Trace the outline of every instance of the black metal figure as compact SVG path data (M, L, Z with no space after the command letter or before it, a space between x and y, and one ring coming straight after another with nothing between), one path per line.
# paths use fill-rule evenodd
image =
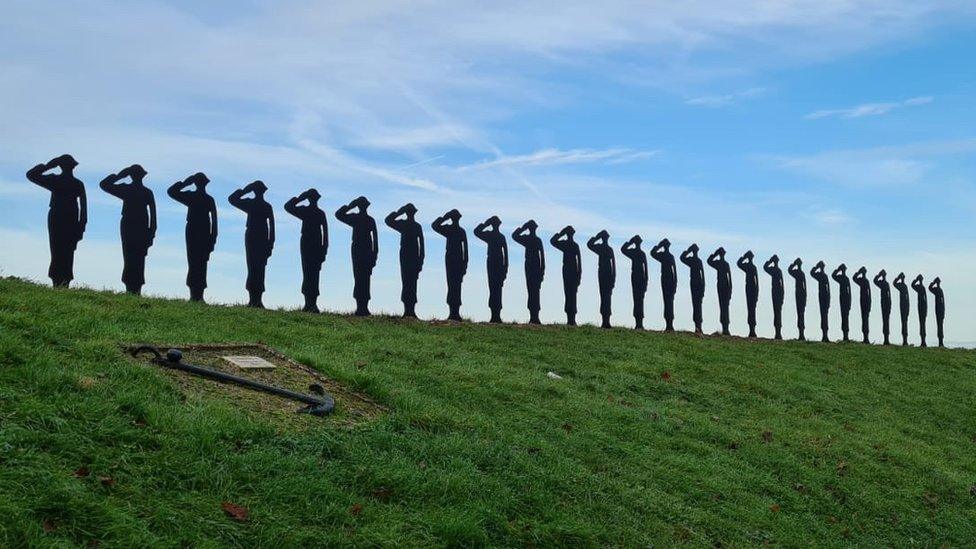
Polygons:
M647 255L641 247L642 240L639 235L635 235L621 247L621 252L631 260L631 279L633 302L633 313L635 320L635 329L643 329L644 309L644 300L648 283L648 274Z
M524 247L524 269L526 280L528 297L527 306L530 313L530 324L540 324L539 313L541 308L540 293L545 271L545 255L541 239L537 236L536 231L538 226L534 220L529 220L512 233L512 239Z
M754 254L750 249L737 261L737 265L745 274L745 288L747 307L747 320L749 327L749 337L757 337L756 330L756 310L759 292L758 271L754 263Z
M690 281L690 288L693 313L693 319L696 334L701 334L703 318L702 311L702 306L705 290L705 281L704 276L703 263L698 255L699 249L698 245L694 243L680 255L680 260L689 267Z
M272 253L275 240L275 224L272 206L263 198L267 188L263 181L258 180L232 192L228 199L231 205L246 213L245 246L247 269L246 289L249 295L248 307L263 308L262 296L265 290L265 276L267 262ZM244 198L247 193L252 193L252 198Z
M432 227L436 232L446 238L445 262L448 291L447 292L447 301L450 310L449 319L457 321L461 321L460 308L462 303L461 294L462 283L468 264L468 245L466 231L460 226L459 222L461 215L457 209L453 209L434 220Z
M920 339L920 347L926 347L927 309L927 298L926 287L924 283L923 276L920 274L912 281L911 286L917 295L917 304L919 321Z
M353 295L356 302L355 316L366 316L371 315L368 306L371 296L370 285L372 272L378 258L378 238L375 220L367 213L370 203L366 197L360 196L348 204L338 209L335 213L336 219L352 227L351 254L353 267L354 283Z
M782 308L785 297L785 288L782 271L779 265L779 256L775 254L763 264L763 269L771 278L771 293L772 299L775 336L775 339L782 339L781 328L782 330Z
M887 273L883 268L874 278L873 283L880 289L880 299L882 315L882 322L883 344L890 345L890 331L891 293L890 285L886 279Z
M404 308L403 317L416 318L415 308L417 301L417 287L419 275L422 270L425 257L425 247L422 226L414 219L417 209L411 202L390 213L385 219L385 223L400 234L400 249L399 253L401 278L402 284L401 298Z
M665 331L674 331L674 300L677 284L677 276L675 260L673 255L670 251L670 242L666 237L650 250L650 255L661 264L661 285L663 300L663 311L665 322Z
M854 283L859 286L859 302L861 317L861 325L863 340L865 344L870 343L869 334L869 320L872 303L871 288L871 281L867 278L867 269L863 266L856 271L852 279Z
M48 275L54 287L67 287L73 278L73 263L75 251L84 234L87 223L87 200L83 182L74 176L74 169L78 164L71 155L65 154L43 164L39 164L27 171L26 177L29 181L49 191L51 195L47 220L50 254L51 258L49 266ZM45 173L57 167L61 173L53 174Z
M794 278L795 284L795 296L798 332L798 339L805 342L805 311L807 296L806 276L802 268L802 260L797 258L788 266L788 273Z
M905 280L905 274L902 272L897 275L891 284L899 291L899 309L901 325L902 343L903 347L909 345L908 340L908 323L910 311L910 303L909 290Z
M551 237L550 244L562 252L562 275L565 300L564 310L567 316L567 325L576 325L575 319L577 312L577 293L582 273L580 248L574 239L575 229L571 226L567 226Z
M329 240L327 217L323 210L317 205L321 195L316 189L308 189L297 196L289 199L284 206L286 212L301 220L300 250L303 279L301 291L305 301L303 310L307 312L318 313L317 299L320 293L320 272L328 252ZM302 201L307 201L307 205L300 205Z
M825 265L823 261L819 261L810 272L811 276L818 282L818 293L821 322L822 338L822 342L829 342L828 334L829 330L830 287L830 280L824 269Z
M201 171L181 181L177 181L167 189L167 194L173 199L187 207L185 238L187 252L188 270L186 281L192 301L204 301L204 291L207 286L207 265L211 254L214 250L218 234L217 215L215 201L206 191L206 187L210 180ZM195 186L195 190L185 190L191 185Z
M732 284L730 267L725 258L726 252L722 246L716 250L706 259L709 266L716 270L717 280L717 291L720 308L720 323L722 327L722 334L727 336L731 335L729 330L730 318L729 309L732 293Z
M509 254L506 237L500 230L501 220L495 215L474 227L474 235L486 243L488 248L486 262L489 291L488 305L491 312L490 323L502 323L501 312L503 304L502 293L509 266Z
M937 323L937 334L939 347L944 347L944 325L945 309L944 294L941 285L941 281L940 277L936 277L929 285L929 291L934 295L935 303L935 311Z
M152 245L156 234L157 224L156 206L152 190L145 186L143 181L148 172L140 165L135 164L104 178L99 185L102 190L123 201L120 224L120 232L124 265L121 278L128 293L139 295L145 282L145 264L148 250ZM128 177L131 183L125 184L119 182Z
M842 263L832 272L831 277L839 286L839 298L841 317L841 325L843 341L849 341L849 316L852 305L852 300L850 280L847 274L847 269L846 265Z
M600 296L600 312L602 320L601 328L611 328L610 319L612 311L612 293L615 285L616 273L615 255L613 249L609 244L609 235L606 230L602 230L588 240L587 247L599 257L598 268L598 276Z

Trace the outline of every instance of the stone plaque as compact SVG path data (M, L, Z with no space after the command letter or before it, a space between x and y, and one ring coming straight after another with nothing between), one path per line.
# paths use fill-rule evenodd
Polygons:
M275 365L262 358L254 356L222 356L221 358L231 363L244 370L257 370L274 369Z

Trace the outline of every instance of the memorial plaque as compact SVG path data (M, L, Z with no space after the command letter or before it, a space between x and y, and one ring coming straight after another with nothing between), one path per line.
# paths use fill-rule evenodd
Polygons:
M254 356L222 356L221 358L231 363L244 370L261 370L274 369L275 365L262 358Z

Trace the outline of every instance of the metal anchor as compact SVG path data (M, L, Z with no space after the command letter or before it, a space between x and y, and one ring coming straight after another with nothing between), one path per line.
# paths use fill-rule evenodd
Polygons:
M152 362L165 367L189 373L198 376L223 382L231 383L274 395L280 396L306 404L296 412L301 413L308 413L315 416L323 416L331 413L335 406L334 399L321 385L315 384L310 385L308 390L316 396L296 392L209 368L182 363L182 352L177 349L169 349L164 356L157 347L143 345L131 349L130 353L134 357L146 352L153 355Z

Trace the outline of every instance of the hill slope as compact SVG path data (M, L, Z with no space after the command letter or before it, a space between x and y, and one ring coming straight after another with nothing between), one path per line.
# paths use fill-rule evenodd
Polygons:
M202 541L250 545L387 544L644 544L681 541L702 545L763 543L964 544L976 538L976 352L714 338L589 328L454 325L218 307L81 290L55 290L9 279L0 281L0 546L15 546L43 540L138 545ZM184 399L171 378L122 356L118 343L131 342L264 342L389 406L389 414L351 429L325 419L319 426L295 432L240 413L229 401ZM249 509L249 521L234 522L220 508L225 500ZM564 379L547 379L549 369Z

